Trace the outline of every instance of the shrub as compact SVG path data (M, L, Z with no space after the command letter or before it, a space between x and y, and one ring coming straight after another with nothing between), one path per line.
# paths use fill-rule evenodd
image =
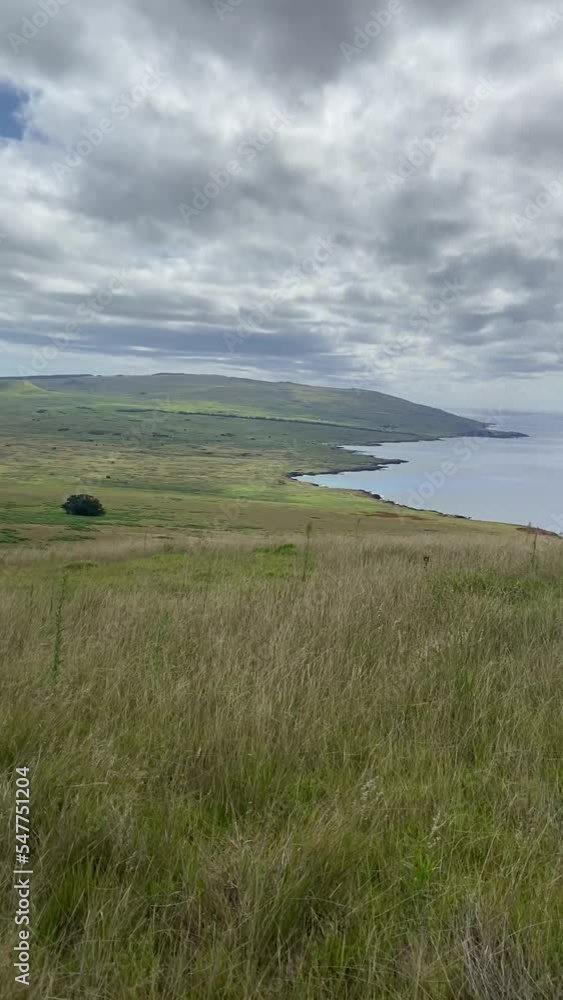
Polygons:
M86 494L70 495L62 506L66 513L75 515L96 517L105 515L105 510L102 504L98 498Z

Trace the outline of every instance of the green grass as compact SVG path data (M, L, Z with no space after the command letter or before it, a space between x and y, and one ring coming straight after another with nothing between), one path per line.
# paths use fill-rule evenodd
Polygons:
M561 663L563 651L563 551L557 539L535 539L523 531L396 508L352 492L323 490L291 481L291 472L361 467L366 460L337 446L472 432L471 422L380 395L211 378L169 376L155 378L0 380L0 792L6 822L0 831L0 996L13 997L14 767L29 766L32 787L30 849L33 862L32 996L48 1000L373 1000L536 1000L559 1000L563 969L562 823L563 761ZM76 491L98 495L109 513L102 519L69 518L59 504Z
M207 413L241 414L246 416L322 422L425 437L466 433L481 426L476 422L378 392L338 389L202 375L163 375L159 376L107 377L42 377L22 382L2 380L5 396L26 395L40 388L58 396L61 402L70 395L81 395L83 406L95 407L112 399L120 401L121 406L149 409L178 411L185 403L185 410Z
M536 565L532 561L532 540L522 532L416 532L403 521L403 534L292 535L265 538L236 535L86 541L40 549L6 545L0 556L0 783L5 819L0 836L1 954L12 955L14 767L30 766L33 876L33 996L71 1000L215 1000L426 998L437 1000L559 999L562 976L563 686L563 548L557 540L539 539ZM0 970L0 996L16 996L7 958Z
M0 791L7 821L0 834L2 857L14 856L14 767L30 767L33 880L32 996L70 1000L302 1000L423 1000L558 1000L563 970L561 864L563 765L561 662L563 651L563 550L556 539L534 539L524 532L391 507L354 493L316 489L291 481L291 472L361 467L365 460L337 446L475 431L470 422L380 395L207 378L164 376L159 378L0 380ZM0 996L12 996L13 894L10 862L1 873ZM109 512L103 519L70 518L59 506L68 493L95 492Z
M372 443L469 432L479 427L476 423L380 394L197 376L155 376L144 378L42 378L34 381L0 380L0 529L20 527L32 541L48 541L79 530L101 536L113 531L173 529L200 531L215 527L238 531L302 531L312 518L329 531L344 531L351 516L387 531L402 528L400 511L352 493L317 489L288 479L292 472L362 468L365 457L340 450L339 445ZM108 513L103 522L88 527L65 515L59 505L72 492L89 492L100 496ZM432 530L454 530L447 519L423 514L402 512ZM393 457L391 443L386 457Z

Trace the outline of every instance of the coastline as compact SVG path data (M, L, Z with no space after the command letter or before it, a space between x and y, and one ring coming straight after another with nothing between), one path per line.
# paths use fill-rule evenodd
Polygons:
M398 444L414 444L432 441L462 440L468 438L509 439L528 438L528 434L516 431L497 431L484 427L462 435L443 436L432 438L408 438L391 442L376 442L369 448L391 446ZM386 459L382 458L352 469L337 468L319 471L293 471L286 474L286 478L298 482L302 476L310 476L339 475L346 472L376 472L394 465L408 464L408 459ZM355 454L364 454L361 448L351 445L351 446L339 444L334 447L338 450L345 451ZM366 490L351 490L351 492L359 493L379 499L384 499ZM319 484L307 484L317 486Z
M421 438L390 442L378 442L368 447L373 448L396 444L415 444L430 441L459 441L468 438L507 439L517 439L530 438L529 434L517 431L505 431L495 430L491 427L485 426L462 435L443 436L435 438ZM320 471L294 471L286 474L287 478L295 482L303 482L303 476L317 477L329 475L338 476L347 472L355 473L383 471L394 465L408 464L409 460L400 458L390 459L383 458L352 469L339 468ZM349 492L414 514L429 513L448 518L469 521L474 519L469 515L449 513L431 508L423 508L411 507L394 500L386 498L381 494L374 491L350 488ZM525 525L514 525L518 530L535 531L540 534L560 539L558 534L543 528L531 528ZM337 445L337 449L361 455L363 450L355 446ZM317 488L336 489L341 487L325 486L319 483L304 483ZM500 524L509 522L493 521Z
M465 520L473 520L469 515L451 514L425 507L423 511L384 497L381 494L361 489L341 488L346 491L373 501L416 514L431 513L444 517ZM312 472L306 473L296 472L287 474L287 478L295 482L302 482L302 477L306 475L314 476L321 475L338 475L347 471L357 472L374 471L382 471L391 465L408 464L408 460L397 459L390 460L367 467L350 470L335 470L319 473ZM316 483L304 483L304 485L319 489L333 489L336 487L329 487Z

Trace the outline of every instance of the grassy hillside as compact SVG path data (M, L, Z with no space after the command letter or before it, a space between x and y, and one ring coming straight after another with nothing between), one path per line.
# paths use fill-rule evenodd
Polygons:
M353 494L320 490L290 481L287 474L298 471L356 468L366 464L365 457L342 452L337 446L480 432L481 424L378 393L337 390L202 376L76 377L0 380L0 541L48 540L76 534L134 531L208 530L210 526L257 531L301 531L312 518L332 531L347 531L353 519L377 519L380 525L401 517L401 512ZM60 502L71 492L91 492L99 494L109 514L102 524L79 522L60 511ZM447 520L405 512L425 525L449 527Z
M390 442L415 437L480 433L480 425L383 395L198 377L0 379L0 792L6 822L0 833L0 997L17 996L13 984L15 768L28 767L31 786L29 851L32 864L32 990L40 1000L374 1000L560 1000L563 965L562 759L563 546L509 526L486 525L391 507L361 495L306 487L287 478L293 470L360 467L366 458L339 451L338 444ZM59 505L69 492L98 494L109 513L100 520L67 517Z
M1 879L0 996L12 998L13 891L14 767L30 767L34 997L73 1000L374 1000L528 1000L560 998L563 969L562 759L563 549L556 540L539 539L536 557L524 532L428 534L372 532L366 520L353 536L290 536L270 542L234 533L199 538L63 544L49 550L6 546L0 560L0 758L2 769Z
M96 377L78 376L42 377L24 380L4 380L4 392L27 395L39 390L69 394L85 394L93 400L116 399L135 401L141 406L156 405L157 409L174 410L181 408L189 412L212 413L320 423L372 430L379 434L388 433L420 438L470 433L482 425L477 422L379 392L309 386L292 383L278 383L203 375L165 375Z

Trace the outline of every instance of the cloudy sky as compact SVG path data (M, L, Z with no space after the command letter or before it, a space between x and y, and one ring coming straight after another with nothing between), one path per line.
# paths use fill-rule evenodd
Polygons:
M560 124L563 93L563 7L530 0L375 0L65 0L2 0L0 40L0 373L201 371L377 388L441 405L563 409L563 135Z

